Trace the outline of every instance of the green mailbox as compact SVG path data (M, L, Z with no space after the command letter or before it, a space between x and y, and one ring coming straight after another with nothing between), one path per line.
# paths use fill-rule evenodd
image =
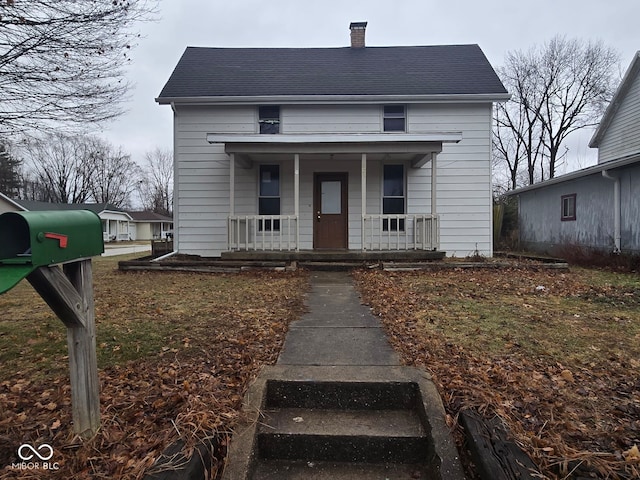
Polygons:
M8 212L0 215L0 294L9 290L38 267L69 262L98 255L104 252L104 247L101 220L97 214L89 210L69 210L65 211Z

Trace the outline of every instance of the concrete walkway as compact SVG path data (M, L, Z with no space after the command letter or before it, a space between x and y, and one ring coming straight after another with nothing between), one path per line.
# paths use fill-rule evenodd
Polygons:
M306 303L310 311L299 320L292 323L277 363L278 365L360 366L388 366L399 365L399 358L390 345L380 322L361 301L349 274L344 272L320 272L312 272L311 287Z

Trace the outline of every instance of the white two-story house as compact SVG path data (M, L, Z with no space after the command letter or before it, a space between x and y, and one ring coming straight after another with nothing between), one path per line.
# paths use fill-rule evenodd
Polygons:
M229 251L288 251L333 250L366 252L407 250L418 251L446 251L448 255L492 254L491 139L493 102L507 100L508 94L478 45L365 47L365 22L351 24L351 47L338 48L187 48L156 101L172 108L174 116L174 157L175 161L174 220L175 249L181 253L215 257Z

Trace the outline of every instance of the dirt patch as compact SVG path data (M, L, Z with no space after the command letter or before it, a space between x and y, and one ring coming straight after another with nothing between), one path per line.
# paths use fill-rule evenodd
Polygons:
M380 316L395 348L400 352L405 363L423 368L432 374L445 403L452 425L461 408L474 407L488 416L497 415L509 428L515 438L549 478L640 478L640 458L636 447L640 446L640 288L638 276L582 269L560 272L529 267L498 270L460 270L413 273L358 272L354 274L364 298Z

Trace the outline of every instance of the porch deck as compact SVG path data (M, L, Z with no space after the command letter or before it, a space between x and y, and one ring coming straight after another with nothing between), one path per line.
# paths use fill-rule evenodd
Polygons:
M281 261L288 262L292 261L307 262L378 262L383 261L390 262L397 261L410 262L431 261L444 259L446 253L442 251L412 250L374 251L348 250L301 250L299 251L228 251L221 254L221 260L248 261Z

